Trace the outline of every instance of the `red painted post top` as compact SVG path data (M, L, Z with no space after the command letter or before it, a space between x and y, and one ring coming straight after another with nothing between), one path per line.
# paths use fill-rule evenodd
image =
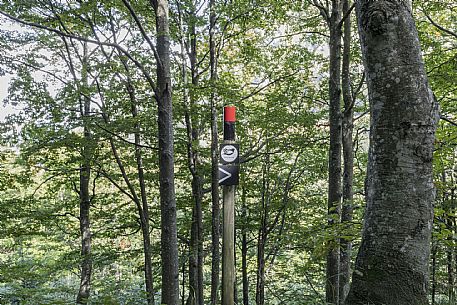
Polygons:
M224 109L224 122L236 122L236 107L234 106L225 106Z

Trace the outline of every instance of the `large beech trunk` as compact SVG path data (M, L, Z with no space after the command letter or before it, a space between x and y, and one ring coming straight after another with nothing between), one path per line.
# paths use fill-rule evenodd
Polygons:
M366 186L366 207L362 241L356 262L351 290L345 304L350 305L364 304L415 305L428 304L427 294L430 241L433 217L433 202L435 195L432 173L432 162L434 135L438 118L438 108L429 87L422 59L417 31L408 4L397 0L381 1L359 0L356 6L361 43L369 93L371 118L369 156Z

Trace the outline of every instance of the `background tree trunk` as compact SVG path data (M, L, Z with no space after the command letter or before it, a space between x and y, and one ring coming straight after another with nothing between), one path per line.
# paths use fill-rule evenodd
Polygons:
M369 156L367 178L367 201L361 246L357 257L351 289L346 304L351 305L365 304L414 305L428 304L427 288L428 284L428 270L433 212L432 204L435 196L432 173L432 162L434 135L438 118L438 109L428 83L422 59L418 36L411 12L404 1L376 1L362 0L357 2L358 24L369 93L371 118Z
M81 84L80 89L82 91L80 95L81 110L81 117L83 125L83 134L84 138L82 150L82 162L80 170L80 216L79 216L81 240L81 256L82 260L81 265L80 286L76 301L77 304L87 304L90 294L92 268L91 249L90 211L91 198L90 193L91 160L92 156L91 147L91 135L89 123L90 115L90 99L88 95L88 69L87 44L84 43L83 48Z
M218 165L218 142L217 115L216 92L217 70L216 41L215 43L216 16L215 0L210 0L210 35L209 39L211 92L210 95L211 119L211 190L212 212L212 252L211 275L211 305L216 305L218 302L218 295L220 279L220 207L219 198Z
M145 284L148 304L153 305L154 301L153 275L152 272L152 255L150 235L149 216L149 208L148 204L144 174L144 170L140 136L141 130L140 125L137 121L134 126L135 130L134 134L135 142L135 157L137 165L138 180L140 188L141 200L141 205L139 201L137 205L140 218L141 228L143 240L144 262ZM133 119L137 119L138 115L138 109L136 95L130 77L128 77L127 86L131 102L131 110ZM127 67L125 65L127 71L128 73Z
M267 238L268 222L269 213L270 197L270 155L268 154L269 150L267 145L267 153L265 156L265 160L263 172L262 190L261 209L260 213L261 218L260 227L258 231L257 258L257 270L256 293L256 305L263 305L265 302L265 250Z
M352 207L353 201L353 168L354 164L353 141L352 137L353 133L353 112L354 101L351 90L350 67L351 37L351 18L348 14L343 25L344 36L343 43L342 74L342 89L344 106L344 110L342 114L342 128L343 168L343 177L342 198L343 200L341 214L341 222L344 230L347 231L351 225L353 211ZM340 238L340 258L339 281L339 304L343 304L349 290L350 269L350 265L352 242L347 238ZM349 9L349 0L343 0L343 11L345 15Z
M162 304L171 305L178 304L179 298L179 272L177 232L176 207L176 203L174 181L174 162L172 100L172 87L170 71L170 43L168 9L168 0L151 0L153 4L156 16L157 40L157 50L159 62L157 64L157 82L158 122L159 144L159 176L160 184L159 188L161 208L161 247L162 269Z
M242 245L241 249L242 261L242 282L243 288L242 287L243 294L242 292L243 298L243 305L249 305L249 283L247 265L247 254L248 250L247 231L247 216L246 209L247 211L246 196L246 189L244 185L242 188L242 201L242 218L243 222L242 233Z
M341 27L339 23L341 19L341 4L340 0L332 0L332 7L331 16L329 21L330 35L329 45L330 53L329 84L329 96L330 102L329 113L330 137L328 167L328 223L331 228L339 221L340 206L342 193L341 186L341 149L342 144L341 99L341 66ZM339 283L339 252L338 239L331 242L330 248L327 254L326 281L326 302L333 304L338 304Z
M203 305L203 219L202 212L203 190L203 179L201 175L201 164L198 143L200 139L200 129L193 111L195 105L197 101L196 92L199 82L198 76L197 49L196 17L195 5L193 3L188 17L190 44L190 50L187 51L190 61L192 89L191 88L189 98L185 98L186 108L185 118L187 130L188 152L188 158L189 168L192 175L192 196L194 200L191 229L189 267L189 295L188 304L192 304ZM184 60L183 72L184 84L187 85L185 74L185 70L187 65Z
M432 241L432 249L431 253L432 257L432 263L431 270L432 274L431 285L431 305L435 305L436 303L436 270L437 250L438 248L436 242L434 245Z

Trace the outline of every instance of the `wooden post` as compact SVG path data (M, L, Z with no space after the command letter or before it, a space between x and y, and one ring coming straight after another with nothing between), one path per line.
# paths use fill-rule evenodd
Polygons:
M234 253L235 247L235 232L234 228L235 200L235 185L223 185L223 232L222 237L223 241L222 266L222 305L234 305L235 277L235 257ZM235 143L235 107L224 107L224 144L231 144Z
M223 305L233 305L234 303L235 268L234 245L235 240L234 233L234 215L235 193L235 186L224 186L223 189L223 255L222 260L223 264L222 277L222 295Z

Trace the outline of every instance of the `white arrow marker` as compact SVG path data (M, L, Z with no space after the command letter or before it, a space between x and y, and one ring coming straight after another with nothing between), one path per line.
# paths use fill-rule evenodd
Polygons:
M219 184L228 179L232 177L232 174L229 172L220 167L218 167L219 171L227 175L228 176L226 176L219 180Z

